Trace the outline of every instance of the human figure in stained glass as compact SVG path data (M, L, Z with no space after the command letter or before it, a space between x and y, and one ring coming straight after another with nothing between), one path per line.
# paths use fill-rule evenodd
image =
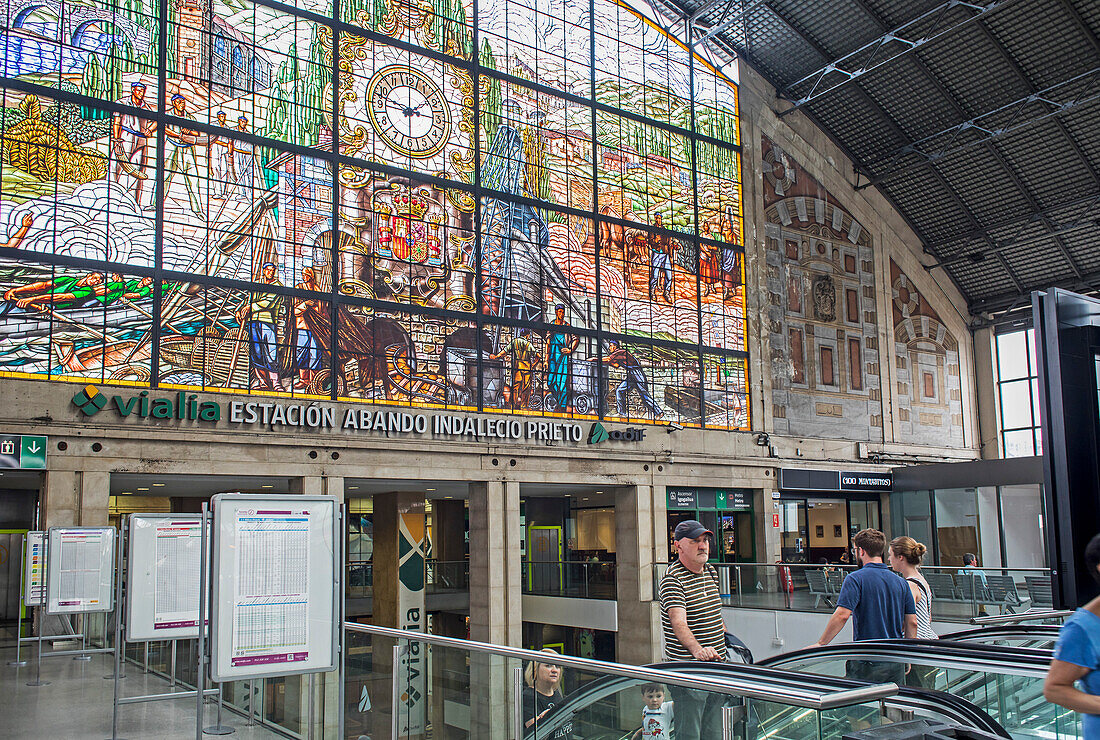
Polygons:
M724 243L721 250L722 295L723 301L736 296L736 289L740 282L740 269L738 253L734 247L735 241L735 234L731 223L728 219L722 226L722 236Z
M624 417L629 416L628 402L629 394L633 391L637 392L644 406L653 414L654 418L660 417L665 412L650 394L647 380L640 364L634 355L624 348L616 341L612 340L608 344L608 352L602 361L612 367L621 368L625 371L625 377L615 390L618 415Z
M666 302L671 303L672 299L671 292L673 284L672 253L672 240L665 234L653 233L648 236L648 242L650 250L650 291L651 299L655 299L656 294L661 291ZM662 218L659 213L654 216L653 227L662 228Z
M250 357L253 370L254 383L256 388L281 391L285 390L282 386L279 377L280 366L278 362L276 328L281 312L283 299L280 295L268 292L257 292L252 294L250 302L242 306L237 313L237 319L242 327L247 320L250 342ZM282 286L276 275L276 264L269 262L263 265L260 282L265 285L274 286Z
M294 351L294 366L298 376L294 383L294 389L307 389L313 381L315 373L324 368L324 355L321 342L314 333L318 323L314 318L315 314L321 311L321 301L315 298L294 300L292 331ZM303 290L320 291L315 270L309 266L302 269L302 282L295 287Z
M579 337L560 331L551 331L546 347L547 386L555 403L555 410L572 413L572 409L569 393L569 381L572 356L579 343ZM555 318L552 323L556 326L570 326L565 317L565 305L560 303L555 306Z
M103 273L93 272L80 277L73 275L59 275L50 280L41 281L9 289L4 294L4 300L15 303L18 308L25 309L29 308L53 306L59 308L68 308L82 306L106 292Z
M253 199L252 191L254 180L255 165L254 158L254 150L250 142L235 139L232 143L232 156L235 175L234 179L237 185L237 199L249 202ZM237 132L249 133L249 123L246 115L242 114L237 118Z
M156 132L156 122L148 118L143 118L132 112L114 114L112 121L111 149L116 159L114 178L117 183L125 173L134 180L134 196L138 206L142 207L142 194L144 182L148 178L145 172L149 140ZM145 100L146 86L142 81L131 82L131 92L128 104L133 107L152 111L151 107Z
M233 158L233 141L224 135L210 138L210 145L208 151L210 172L212 183L213 197L224 199L228 196L230 187L236 180ZM227 129L227 116L224 110L219 110L216 115L217 124L220 128Z
M522 327L516 336L497 353L490 355L490 359L500 359L508 354L512 354L512 382L510 386L506 385L502 392L505 403L515 409L527 409L529 406L533 383L533 371L537 365L541 363L541 359L529 339L530 330Z
M177 176L182 176L189 200L191 211L202 221L206 220L199 195L199 168L196 150L200 143L201 138L197 131L177 125L167 125L165 129L166 152L169 160L164 186L165 193L169 193L172 180ZM187 100L184 95L177 93L172 96L170 113L179 118L194 120L194 116L187 111Z

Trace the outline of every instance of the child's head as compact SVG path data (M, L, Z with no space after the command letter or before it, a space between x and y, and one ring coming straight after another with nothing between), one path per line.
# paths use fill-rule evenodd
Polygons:
M665 693L665 688L660 683L648 683L641 686L640 690L647 707L652 710L659 709L664 701Z

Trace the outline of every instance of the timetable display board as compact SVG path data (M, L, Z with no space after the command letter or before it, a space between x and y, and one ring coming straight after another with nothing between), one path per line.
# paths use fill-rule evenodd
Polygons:
M116 531L114 527L97 528L89 527L53 527L48 530L47 541L46 608L47 614L101 612L111 611L114 605L114 568Z
M199 605L202 528L202 516L183 514L132 514L129 518L128 591L126 629L126 639L132 642L192 638L199 637Z
M45 555L45 532L39 531L31 531L26 533L24 556L24 590L23 597L24 605L29 607L45 605L45 572L46 568Z
M342 575L338 507L336 499L322 497L220 494L213 497L213 530L211 673L216 682L327 671L336 669Z

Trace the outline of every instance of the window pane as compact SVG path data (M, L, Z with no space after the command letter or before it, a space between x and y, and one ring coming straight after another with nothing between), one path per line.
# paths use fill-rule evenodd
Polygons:
M1030 383L1027 379L1000 384L1002 429L1014 429L1032 426Z
M1027 352L1025 332L1015 332L997 336L997 346L998 370L1000 380L1011 380L1026 377L1028 373Z
M1004 458L1035 455L1035 452L1032 429L1021 430L1004 433Z

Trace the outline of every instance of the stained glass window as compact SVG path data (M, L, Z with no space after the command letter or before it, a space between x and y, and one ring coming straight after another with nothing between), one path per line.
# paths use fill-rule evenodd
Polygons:
M295 396L570 417L606 418L735 429L748 428L743 225L736 83L664 31L656 10L604 0L478 0L380 0L341 0L337 18L330 1L128 0L88 3L8 0L0 122L0 218L8 251L0 265L0 373L25 377Z

